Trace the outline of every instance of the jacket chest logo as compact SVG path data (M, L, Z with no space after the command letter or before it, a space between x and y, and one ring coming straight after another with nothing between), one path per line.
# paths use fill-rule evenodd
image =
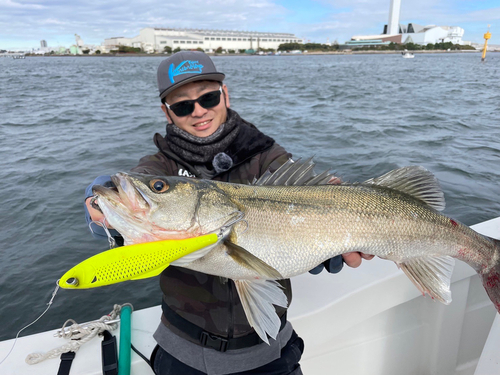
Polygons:
M183 177L192 177L192 178L196 176L194 175L188 171L183 169L179 169L178 172L178 176Z

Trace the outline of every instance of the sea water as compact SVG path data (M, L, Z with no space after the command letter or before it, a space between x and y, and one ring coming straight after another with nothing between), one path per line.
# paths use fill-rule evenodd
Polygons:
M445 193L447 204L445 213L469 225L500 216L500 54L489 53L487 63L481 63L479 53L466 54L419 54L413 59L403 59L398 55L244 56L215 56L214 61L219 70L225 72L231 107L297 157L315 156L319 171L331 167L344 181L363 181L402 166L422 165L437 176ZM161 110L156 85L156 68L164 57L103 57L29 57L23 60L0 59L0 318L0 340L14 337L17 330L33 320L44 310L59 277L71 267L90 256L107 249L107 242L93 239L85 223L83 207L84 189L98 175L128 170L136 165L140 157L157 152L152 140L154 132L165 133L166 120ZM112 310L113 304L129 302L137 309L159 304L162 298L156 278L87 290L60 290L49 313L22 335L60 327L68 317L81 322L98 318Z

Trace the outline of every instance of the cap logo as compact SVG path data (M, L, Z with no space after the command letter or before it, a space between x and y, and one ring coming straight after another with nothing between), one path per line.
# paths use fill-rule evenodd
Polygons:
M176 67L172 62L169 69L169 77L172 84L175 83L174 77L184 74L202 74L203 65L196 61L186 60L182 62Z

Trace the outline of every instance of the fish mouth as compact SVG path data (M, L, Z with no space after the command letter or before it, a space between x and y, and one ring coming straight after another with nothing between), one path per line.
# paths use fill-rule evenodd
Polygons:
M140 189L142 183L126 173L118 173L110 177L115 186L94 185L93 192L96 197L96 202L110 226L114 228L123 235L132 231L137 232L138 228L143 228L142 232L150 232L150 228L146 229L148 226L148 215L154 204Z
M160 240L165 239L179 239L186 238L191 236L183 231L165 228L160 224L156 224L151 218L151 214L158 210L158 204L144 193L148 191L149 188L144 181L144 176L131 174L120 172L110 177L114 185L113 187L98 185L93 186L93 192L96 197L96 202L104 215L107 223L121 234L125 241L126 245Z
M105 203L110 204L117 209L127 210L129 214L137 215L149 211L153 205L153 203L141 190L137 188L138 182L131 176L125 173L118 173L110 177L114 185L113 187L109 187L101 185L95 185L93 188L93 192L97 197L98 204Z

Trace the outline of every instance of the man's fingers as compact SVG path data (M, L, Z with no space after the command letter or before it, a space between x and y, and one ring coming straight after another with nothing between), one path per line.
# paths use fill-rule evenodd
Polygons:
M105 218L104 214L99 210L95 209L92 205L91 198L93 197L90 197L86 199L85 203L90 216L92 220L93 221L104 222Z
M337 177L333 176L335 177L333 177L326 183L328 184L337 185L342 183L341 179Z
M374 255L366 254L357 252L353 252L351 253L347 253L342 255L343 258L345 263L349 266L353 268L356 268L360 266L362 262L362 259L369 260L373 259Z
M352 252L354 253L350 253L342 254L344 261L349 267L355 268L359 267L362 261L362 259L360 253L356 252Z

